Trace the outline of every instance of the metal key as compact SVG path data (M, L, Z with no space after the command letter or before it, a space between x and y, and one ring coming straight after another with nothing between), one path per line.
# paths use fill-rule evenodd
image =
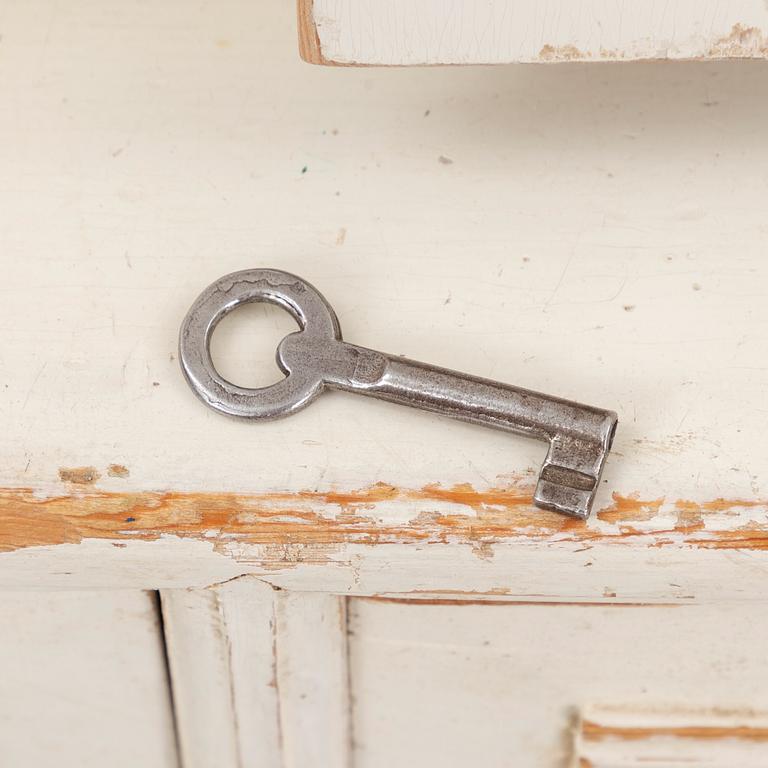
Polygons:
M549 447L533 498L536 506L587 519L618 421L615 413L372 350L344 342L336 315L322 295L306 281L289 273L271 269L252 269L224 276L207 288L192 305L181 327L179 347L181 367L192 389L209 407L234 417L269 420L292 414L306 406L327 387L362 394L446 415L460 420L514 432L549 442ZM285 337L277 348L277 363L287 378L265 388L241 388L220 377L210 357L210 340L215 327L226 314L245 302L266 301L285 308L299 322L300 330Z

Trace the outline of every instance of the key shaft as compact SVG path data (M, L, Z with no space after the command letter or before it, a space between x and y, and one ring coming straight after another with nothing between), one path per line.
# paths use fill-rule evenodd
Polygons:
M278 355L288 371L300 365L312 368L326 386L436 413L466 422L507 431L550 442L550 447L542 469L533 499L538 506L582 518L588 517L617 423L617 415L612 412L510 385L391 355L333 339L317 339L294 334L283 341Z

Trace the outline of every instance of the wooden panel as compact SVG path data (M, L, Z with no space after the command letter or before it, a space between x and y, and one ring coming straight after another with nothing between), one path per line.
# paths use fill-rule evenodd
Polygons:
M205 768L214 765L224 768L275 768L281 765L279 710L274 668L274 620L273 589L256 582L235 581L221 587L202 590L163 590L162 599L175 708L183 768Z
M350 706L348 674L346 599L330 595L316 595L305 593L277 592L277 685L279 692L285 768L326 767L349 768L351 755Z
M5 766L33 766L37 768L136 768L175 768L177 764L174 728L157 603L154 594L128 591L110 592L90 592L22 593L0 593L0 762Z
M667 741L652 740L644 726L678 726L717 726L731 728L731 736L710 729L705 761L691 764L721 767L766 765L764 718L757 713L768 709L768 661L764 649L768 634L765 612L738 606L653 607L427 605L414 601L353 600L350 604L350 663L353 699L354 758L357 768L410 764L448 768L480 765L489 768L513 765L520 768L560 768L584 757L583 768L593 766L688 765L688 761L658 761L659 755L691 757L695 739L688 739L687 751ZM624 734L641 738L621 739L609 728L632 722L638 730ZM606 752L610 740L623 743L624 749ZM735 731L737 725L751 730L752 740ZM642 762L653 755L657 762Z
M712 768L764 768L768 763L768 715L751 709L702 711L698 709L661 711L626 708L592 707L583 713L579 724L577 749L581 767L586 768L638 768L642 766L666 768L672 765L705 766Z
M617 61L672 59L764 58L768 57L768 10L762 0L741 0L722 3L711 0L618 0L589 0L576 3L565 0L466 0L454 4L438 0L298 0L299 38L301 56L310 63L373 65L491 64L517 62Z
M764 212L766 141L768 70L757 62L602 68L599 79L580 66L518 69L327 70L305 67L295 56L293 8L284 2L161 3L71 2L65 8L39 0L3 8L1 101L14 107L0 111L0 239L4 345L0 368L0 532L0 585L205 586L251 572L279 586L363 593L454 590L530 599L700 600L761 596L765 561L768 434L765 429L768 341ZM319 286L336 308L348 340L619 410L620 426L591 522L577 525L531 509L533 471L543 458L544 445L351 396L330 393L295 418L260 425L230 421L206 410L187 389L175 360L178 325L198 290L224 272L262 264L295 271ZM249 334L279 332L275 315L244 316L255 324L221 329L242 339L222 351L229 364L253 365Z
M223 768L291 768L347 765L349 750L349 706L347 681L346 618L343 599L328 595L284 594L253 579L239 579L205 590L163 590L163 606L179 736L184 768L202 768L213 765Z

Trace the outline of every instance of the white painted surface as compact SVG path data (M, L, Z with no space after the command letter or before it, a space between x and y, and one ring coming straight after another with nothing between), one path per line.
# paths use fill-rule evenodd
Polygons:
M349 340L617 409L622 419L599 505L616 489L649 497L759 496L765 482L763 410L768 373L760 362L768 355L763 216L766 103L753 97L768 84L768 72L759 64L603 69L599 79L578 67L550 70L324 71L303 67L290 48L294 19L285 3L226 2L215 6L82 3L55 17L50 4L15 4L5 9L3 102L0 132L4 345L2 364L2 483L62 493L58 468L93 464L102 475L96 487L117 490L174 488L247 491L364 486L377 480L408 486L466 481L482 486L538 463L543 445L352 396L330 393L295 418L259 425L226 420L205 409L189 392L174 357L179 322L198 290L227 270L269 264L303 274L327 294ZM112 461L129 467L127 480L106 475Z
M240 580L211 589L193 590L163 590L162 600L177 725L183 768L277 768L282 765L278 694L275 682L274 648L275 644L274 590L258 582Z
M184 768L326 768L345 768L348 764L350 742L345 603L341 597L300 593L285 594L253 579L237 579L216 587L196 590L163 590L163 605L178 732Z
M107 765L116 768L175 768L177 764L173 724L162 641L155 600L152 594L135 591L93 592L22 593L3 592L0 599L0 764L12 768L102 768Z
M730 501L701 534L765 525L768 323L765 194L768 71L757 63L553 68L380 71L306 68L296 60L293 10L284 2L199 4L35 1L1 9L0 240L3 352L0 358L0 486L86 506L86 494L179 491L291 494L285 509L345 520L343 505L306 500L303 490L364 489L380 481L406 490L468 483L482 491L527 475L542 459L545 446L350 396L328 395L298 417L268 425L240 424L209 413L187 390L174 359L178 324L199 289L226 271L264 264L295 271L319 286L337 310L348 340L617 409L622 420L597 507L610 508L612 493L665 502L623 543L619 524L594 519L585 531L618 538L591 546L571 537L518 532L487 547L451 538L423 543L254 544L213 527L199 539L182 536L203 505L192 506L153 541L97 540L94 526L80 543L25 547L0 554L3 587L204 587L249 572L278 587L343 594L410 593L445 597L475 591L499 600L702 602L740 601L735 608L598 608L595 633L573 608L541 608L520 636L520 607L473 609L451 624L426 606L377 624L355 652L361 707L354 723L359 759L370 763L419 744L418 724L438 735L429 753L456 762L472 734L496 761L503 757L521 679L555 695L555 710L531 693L534 717L552 716L528 744L535 750L556 750L566 704L587 693L638 700L645 679L662 698L699 695L692 672L714 676L713 702L765 707L764 633L756 601L764 600L766 556L757 543L718 552L695 547L674 529L678 501ZM187 728L184 738L221 762L274 754L274 718L235 732L232 712L274 711L263 604L221 587L213 594L174 595L167 619L191 723L219 722L221 743ZM13 610L11 652L46 642L52 708L61 687L92 705L107 681L121 718L87 721L105 735L118 726L128 754L173 743L159 653L147 651L146 605L126 627L96 607L72 631L98 664L125 639L136 639L128 665L148 687L135 703L109 673L87 676L64 631L35 634L26 594ZM304 717L302 693L332 692L340 669L338 632L316 637L331 664L310 688L306 681L298 629L285 689L299 693L287 710ZM384 526L416 526L421 514L479 514L462 503L402 500L355 511ZM252 351L235 323L220 341L223 365L252 374ZM36 514L6 506L1 533L13 526L22 545ZM101 477L85 488L60 481L60 468L94 466ZM386 744L372 705L403 728ZM36 734L49 712L35 712L16 731ZM338 694L329 713L336 734L346 730ZM512 636L517 657L491 643ZM127 466L129 477L109 476L113 462ZM336 599L319 596L318 617ZM629 648L637 674L625 677Z
M83 587L138 588L153 584L166 588L201 587L243 574L254 574L267 583L286 589L354 595L417 595L432 596L477 593L499 601L536 601L677 602L765 601L766 564L762 551L707 550L685 546L662 548L642 538L625 544L595 545L566 541L530 542L523 536L490 545L491 556L481 556L469 543L371 545L354 543L317 550L286 546L284 556L276 556L273 548L233 544L229 551L215 552L210 544L168 538L158 542L132 542L122 549L126 558L114 554L111 542L91 541L82 544L22 550L2 557L0 575L4 588ZM171 564L183 559L188 564L175 574Z
M465 0L459 3L442 0L310 0L321 57L333 63L405 65L570 61L604 61L650 59L696 59L768 56L768 9L762 0L732 0L726 3L709 0L590 0L575 2L564 0Z
M647 710L633 721L635 725L647 724L652 716L669 723L669 709L702 711L705 724L725 709L742 711L742 724L760 724L758 715L743 710L768 710L768 664L764 650L768 632L764 612L751 612L735 606L646 607L532 606L422 606L364 601L351 601L350 669L355 706L353 720L356 768L402 765L421 765L463 768L468 765L552 768L574 764L578 714L599 705ZM752 765L748 762L723 762L727 756L755 754L751 749L737 751L711 740L707 765ZM763 764L768 747L762 742Z
M259 492L365 488L379 481L408 489L468 482L482 491L540 464L544 445L351 396L330 393L300 415L270 424L236 423L208 411L188 392L174 357L178 324L197 291L227 270L266 264L295 271L318 285L336 308L348 340L619 410L621 422L596 506L610 506L612 492L675 503L679 500L765 499L768 330L764 209L768 147L763 140L768 74L760 63L637 66L591 70L574 65L561 68L371 71L310 69L295 60L293 14L286 4L230 2L210 6L71 3L57 15L51 3L15 4L4 9L2 101L15 106L0 113L0 252L4 265L0 415L5 431L0 451L2 486L31 488L41 496L81 492L58 478L59 468L91 465L102 475L92 489L124 492L153 489ZM196 583L198 565L185 548L250 553L213 532L212 543L140 544L89 561L94 549L64 546L51 560L42 550L0 556L8 580L67 579L53 561L71 562L92 581L124 578L132 583ZM233 555L211 555L213 581L247 570ZM400 504L376 508L383 523L398 523L423 510ZM721 555L717 567L736 560L763 574L764 555L741 556ZM231 365L247 367L251 351L245 343L235 351L223 341ZM130 469L127 479L106 474L113 461ZM765 522L765 505L738 514ZM643 546L631 568L639 572L647 554ZM375 558L368 546L354 555ZM423 557L440 560L434 546Z
M350 702L348 678L347 629L346 599L334 596L297 592L278 592L276 608L278 617L276 651L277 673L285 768L347 768L351 765Z

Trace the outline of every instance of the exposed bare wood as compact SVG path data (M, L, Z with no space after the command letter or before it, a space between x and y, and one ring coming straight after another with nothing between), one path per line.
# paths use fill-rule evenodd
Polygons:
M323 57L313 15L313 0L297 0L297 24L300 55L304 61L314 64L330 64Z
M768 752L768 714L750 708L732 709L725 707L702 708L670 707L591 706L585 709L577 734L576 750L583 764L597 768L631 768L635 766L662 766L677 765L763 768Z
M478 490L466 483L448 489L430 485L417 490L378 484L369 488L348 491L250 494L212 493L89 493L40 498L29 489L0 489L0 548L5 551L35 546L79 543L87 539L104 539L118 543L128 541L151 541L166 535L211 542L216 549L237 543L273 546L319 546L355 543L378 545L405 543L437 544L451 542L492 548L493 543L515 538L531 542L557 541L578 544L628 544L644 547L692 547L759 552L768 550L768 523L755 519L768 513L768 501L757 499L733 499L646 501L614 493L614 503L598 511L594 520L588 523L532 507L531 488L524 486ZM400 523L381 522L388 517L400 519Z

